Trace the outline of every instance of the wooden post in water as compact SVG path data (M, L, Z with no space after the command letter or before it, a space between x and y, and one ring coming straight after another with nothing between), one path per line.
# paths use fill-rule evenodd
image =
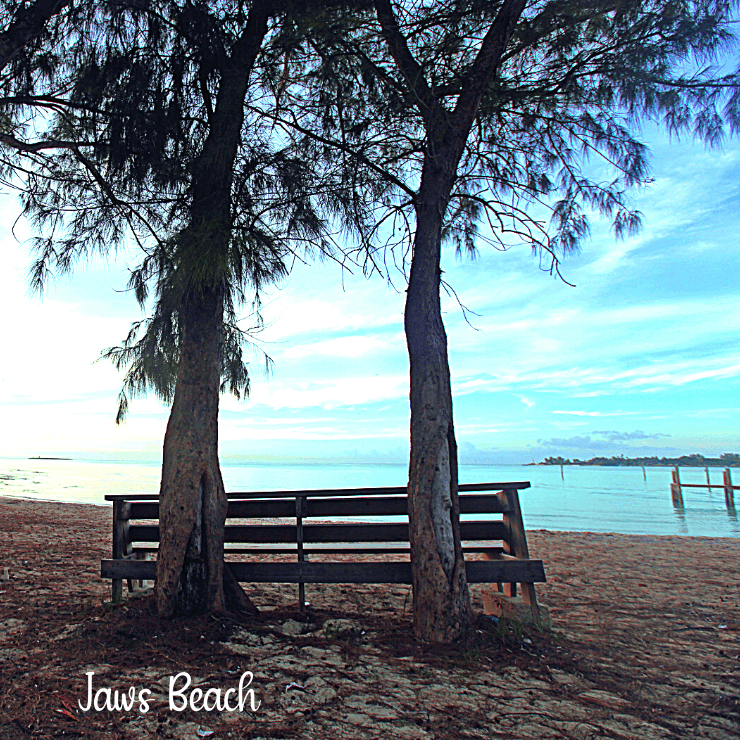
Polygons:
M723 474L723 479L726 505L728 509L735 509L734 498L734 491L732 484L730 469L726 468Z
M564 480L564 468L563 464L560 465L561 471L561 480L565 481Z
M679 508L683 508L684 504L681 487L678 466L675 466L672 472L672 482L670 487L673 505Z
M642 466L642 469L644 481L646 481L646 471L645 466Z
M709 472L708 467L705 467L705 469L707 484L709 491L711 494L712 487L710 481L710 476Z

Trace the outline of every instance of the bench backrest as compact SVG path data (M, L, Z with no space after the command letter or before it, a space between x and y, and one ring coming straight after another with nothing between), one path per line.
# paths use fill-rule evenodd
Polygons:
M225 544L297 544L308 545L326 543L409 543L406 487L401 487L379 488L260 492L231 492L227 494L228 504ZM516 551L515 543L522 528L517 491L530 487L528 482L504 483L463 484L459 486L460 530L462 543L480 541L503 541L506 551ZM107 500L114 501L114 520L119 522L117 539L121 540L122 554L134 543L157 543L159 539L159 505L157 495L106 495ZM285 523L238 523L234 520L284 519ZM475 515L502 514L502 519L470 519ZM310 520L324 520L342 518L342 523ZM364 519L360 523L351 519Z

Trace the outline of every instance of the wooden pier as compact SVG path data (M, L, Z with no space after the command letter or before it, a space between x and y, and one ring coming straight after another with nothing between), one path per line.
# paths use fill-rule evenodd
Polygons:
M673 505L679 508L684 508L682 488L704 488L710 491L713 488L723 488L725 495L725 502L728 510L735 510L734 495L734 490L740 490L740 486L736 486L732 484L730 468L725 468L723 472L723 480L722 484L711 484L709 470L705 466L705 470L707 483L695 484L697 483L681 483L680 478L679 467L675 466L672 472L672 480L670 488Z

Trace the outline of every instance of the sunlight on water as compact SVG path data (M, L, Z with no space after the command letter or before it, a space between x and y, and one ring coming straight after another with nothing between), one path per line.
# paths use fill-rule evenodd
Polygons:
M560 467L551 466L461 466L461 482L531 481L532 487L520 493L525 524L529 529L734 537L740 537L740 524L737 511L726 509L720 469L710 470L712 484L719 484L710 492L705 489L683 489L685 509L675 509L670 501L670 468L646 468L646 481L641 468L565 467L562 480ZM0 495L60 501L104 504L104 495L118 493L157 493L161 469L157 463L102 462L0 459ZM406 467L402 465L226 464L222 465L225 484L228 491L281 490L321 488L396 486L405 485ZM685 483L706 483L704 469L681 468L681 480ZM733 482L740 484L739 469Z
M104 504L104 495L118 493L157 493L160 475L159 465L154 463L96 462L89 461L0 459L0 495L17 496L47 500L85 503Z

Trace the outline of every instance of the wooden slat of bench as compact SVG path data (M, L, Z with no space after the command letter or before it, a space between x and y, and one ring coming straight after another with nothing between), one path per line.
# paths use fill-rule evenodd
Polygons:
M159 502L154 502L148 503L134 502L130 504L130 519L159 519Z
M502 583L506 582L529 583L538 583L546 582L543 560L510 560L471 561L466 562L466 570L468 583Z
M328 563L322 562L285 563L233 563L228 565L239 582L264 582L297 583L301 581L309 583L411 583L411 562L401 562ZM493 561L466 561L466 575L469 583L500 583L507 582L530 583L546 581L542 560L491 560Z
M304 547L304 554L307 556L331 554L363 554L367 553L390 554L410 554L410 546L394 547L376 546L371 543L367 543L360 547L348 547L340 545L333 547ZM226 545L224 554L255 554L297 554L297 548L253 547L230 547ZM464 553L488 553L492 555L500 555L504 550L500 547L493 547L489 545L468 547L463 546ZM134 552L156 552L156 550L134 548Z
M331 498L307 499L305 517L364 516L407 515L407 499L405 495L362 498ZM229 501L227 518L295 518L295 505L290 499L268 499L249 501ZM464 494L459 497L461 514L496 514L509 512L506 503L492 494ZM153 502L135 502L130 505L130 518L136 520L157 519L159 515L159 505Z
M233 562L228 565L239 582L311 583L411 583L411 566L410 562L320 563L313 562L291 563L251 563ZM493 560L489 561L474 561L466 563L468 583L495 583L512 582L525 583L546 582L542 560ZM156 562L139 560L102 560L101 573L102 578L149 580L156 578Z
M307 499L306 517L356 516L407 515L408 509L408 500L406 494L389 497L373 497L361 499L345 498Z
M407 515L407 499L405 495L393 497L350 498L307 499L303 517L367 516ZM295 502L288 499L275 499L273 500L239 501L229 501L227 515L227 519L242 518L271 518L275 517L296 518Z
M360 523L342 523L340 524L304 524L303 531L304 543L379 542L407 542L409 538L407 523L376 524ZM225 543L259 543L272 544L296 542L296 526L292 524L255 524L251 525L230 525L225 527ZM500 521L476 521L460 522L461 540L504 540L508 534L507 526ZM155 525L131 525L129 529L130 542L159 542L159 527Z
M343 554L359 554L368 553L391 554L410 554L410 546L395 547L377 546L367 543L360 547L344 547L340 545L333 547L304 547L303 551L304 555ZM254 555L267 554L285 554L298 555L297 547L233 547L225 546L225 555L234 554Z
M242 501L228 501L227 518L262 518L285 517L296 519L296 507L295 500L285 499L272 499L268 500Z
M348 547L340 545L333 547L313 547L304 549L304 555L359 554L373 553L384 554L410 554L410 546L397 547L375 546L371 543L367 543L360 547ZM225 547L225 555L235 554L254 555L265 555L281 554L297 555L297 547L232 547L227 543ZM463 546L464 554L485 553L493 557L504 557L503 548L486 545ZM154 555L159 551L156 547L134 547L131 557L136 557L141 554Z
M377 496L401 494L406 494L406 487L395 487L356 488L344 489L310 489L298 491L229 492L225 493L228 499L245 499L294 498L298 496L321 497L344 496ZM498 482L471 484L459 484L458 488L459 492L482 491L522 490L530 487L530 482L522 481L518 482ZM158 501L159 497L157 494L108 494L103 497L107 501Z
M158 525L130 525L129 530L129 534L130 542L159 542L160 537Z

